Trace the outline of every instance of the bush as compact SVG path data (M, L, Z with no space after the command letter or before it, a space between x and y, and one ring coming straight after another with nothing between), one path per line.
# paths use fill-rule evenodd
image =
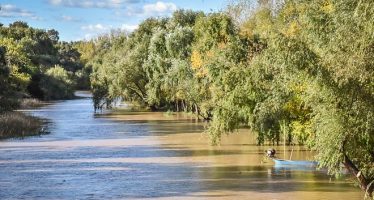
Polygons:
M40 83L40 87L43 92L43 97L46 101L47 100L70 99L74 97L74 82L72 76L72 74L69 74L65 69L60 66L56 65L56 66L47 70L45 74L41 79L39 85Z

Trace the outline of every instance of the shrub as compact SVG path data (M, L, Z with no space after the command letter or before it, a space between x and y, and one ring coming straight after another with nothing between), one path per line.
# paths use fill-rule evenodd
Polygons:
M43 92L43 97L46 101L47 100L70 99L74 97L74 82L72 76L72 74L69 74L65 69L60 66L56 65L56 66L47 70L45 74L41 79L40 83L40 87Z

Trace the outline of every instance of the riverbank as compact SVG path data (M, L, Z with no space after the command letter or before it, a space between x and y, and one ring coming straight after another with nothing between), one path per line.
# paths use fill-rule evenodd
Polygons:
M22 138L28 136L33 136L42 134L43 130L43 121L39 118L27 115L23 113L16 111L12 111L14 112L8 112L0 114L0 139L15 138Z
M28 115L20 111L21 110L36 109L49 104L48 102L44 101L34 98L21 98L18 103L18 109L13 111L8 111L0 114L0 139L19 138L30 136L34 136L43 134L43 127L44 123L43 119L33 116Z
M39 108L45 105L47 105L47 102L34 98L23 98L22 100L21 98L19 105L19 109L30 109Z
M23 111L38 109L45 106L55 103L54 101L45 101L34 98L21 98L18 103L18 109L13 111L9 111L4 113L0 113L0 139L17 138L23 138L23 137L40 135L45 133L43 128L45 123L42 117L37 117L26 114ZM63 99L66 100L71 100L91 97L91 93L88 91L76 91L71 99ZM75 95L78 93L80 95Z

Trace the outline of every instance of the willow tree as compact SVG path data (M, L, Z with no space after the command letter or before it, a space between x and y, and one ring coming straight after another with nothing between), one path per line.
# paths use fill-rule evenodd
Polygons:
M235 37L236 33L235 27L230 17L224 13L212 13L206 16L198 18L194 27L194 42L192 47L191 60L191 66L194 72L194 76L197 82L197 97L198 113L205 119L212 120L212 111L214 107L213 95L218 91L214 84L222 73L230 67L229 65L225 65L224 57L219 61L215 59L219 53L223 51L231 40ZM223 61L222 64L218 62Z
M145 73L142 68L142 65L147 56L147 43L138 43L133 38L127 39L127 34L115 35L117 36L108 35L99 39L96 44L98 49L100 49L89 63L93 66L93 72L91 76L91 86L93 91L93 95L95 108L101 108L104 106L110 106L113 101L117 98L123 98L129 101L137 101L140 103L146 102L145 86L146 80Z
M183 26L178 26L166 36L166 47L171 65L165 75L164 79L163 90L167 90L167 100L173 102L175 106L177 111L183 110L187 111L191 111L194 103L196 102L194 98L194 90L191 89L191 85L195 85L193 78L193 73L191 68L190 59L192 44L194 38L193 29L189 26L181 27Z
M165 27L167 20L162 18L158 19L150 18L140 24L138 29L129 35L124 34L107 35L106 37L98 38L96 42L97 49L99 50L91 60L89 63L93 65L93 72L91 78L91 85L93 92L94 103L96 108L101 108L104 106L110 106L113 100L117 98L121 98L128 101L134 101L144 106L153 106L148 104L147 91L145 87L150 79L146 76L146 71L144 65L148 58L149 47L151 40L156 28Z
M374 50L374 2L345 0L347 1L317 1L312 3L308 1L301 1L291 2L287 5L293 6L298 3L294 13L285 16L296 31L294 33L299 35L299 41L306 43L308 47L317 57L318 65L307 68L308 74L315 77L319 87L312 93L307 92L309 98L305 98L307 102L313 109L314 137L310 137L314 143L313 147L319 151L317 157L320 161L322 166L328 167L332 172L336 172L341 162L358 178L361 188L371 194L374 187L374 153L373 149L374 143ZM294 22L295 15L299 21Z
M226 99L225 102L234 102L226 104L227 113L219 112L215 113L212 125L219 127L222 132L229 132L244 123L248 123L253 130L266 135L266 130L280 131L280 128L287 129L291 137L298 137L317 152L316 158L319 162L321 167L327 167L330 173L335 174L339 173L341 162L356 177L362 189L372 194L374 186L374 155L373 151L374 141L374 69L373 65L374 47L374 3L366 1L355 1L351 0L341 1L322 1L290 0L285 2L278 12L269 11L272 23L269 27L263 27L257 17L255 23L249 21L246 28L253 26L252 30L245 32L255 34L266 41L266 48L247 63L248 70L238 74L235 83L241 86L232 89L227 92L237 94ZM240 120L241 124L227 123ZM241 89L247 85L248 89L241 92ZM269 129L263 129L269 125L274 126ZM241 110L244 114L239 116ZM266 20L265 25L270 21Z

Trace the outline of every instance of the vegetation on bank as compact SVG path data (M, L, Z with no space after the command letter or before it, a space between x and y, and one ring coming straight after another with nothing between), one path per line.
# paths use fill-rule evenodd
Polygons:
M20 137L32 136L39 135L43 133L43 122L41 119L31 116L29 116L20 112L5 112L0 115L0 139L2 139Z
M47 100L68 99L74 97L73 93L75 88L84 89L89 89L89 76L90 70L80 58L81 55L78 50L75 43L59 42L59 33L54 30L44 30L31 27L26 23L17 21L6 26L0 23L0 138L19 137L38 134L41 129L41 120L16 112L8 112L26 106L38 106L42 100Z
M25 22L16 21L8 26L0 25L0 68L1 86L0 99L0 112L11 110L17 108L22 98L31 97L43 100L68 99L73 97L73 92L75 88L84 89L89 89L89 69L85 68L85 64L80 58L81 55L78 50L75 43L59 42L59 32L52 30L44 30L31 27Z
M180 10L175 12L171 18L150 18L141 23L136 31L130 34L116 32L87 43L95 49L88 61L93 67L91 79L95 108L102 108L118 98L139 103L152 109L159 109L194 112L200 116L211 121L207 130L213 143L219 143L222 134L228 134L242 126L248 126L258 135L258 144L270 143L277 144L282 141L285 132L287 144L296 143L304 144L317 152L316 158L322 167L327 167L332 174L339 173L342 162L357 179L362 189L371 194L373 190L374 170L374 34L374 3L369 1L343 0L298 0L249 2L244 0L238 0L231 4L226 11L207 14L197 12Z
M46 105L46 103L38 99L34 98L24 98L24 100L23 98L19 104L19 109L28 109L42 107L40 106Z

